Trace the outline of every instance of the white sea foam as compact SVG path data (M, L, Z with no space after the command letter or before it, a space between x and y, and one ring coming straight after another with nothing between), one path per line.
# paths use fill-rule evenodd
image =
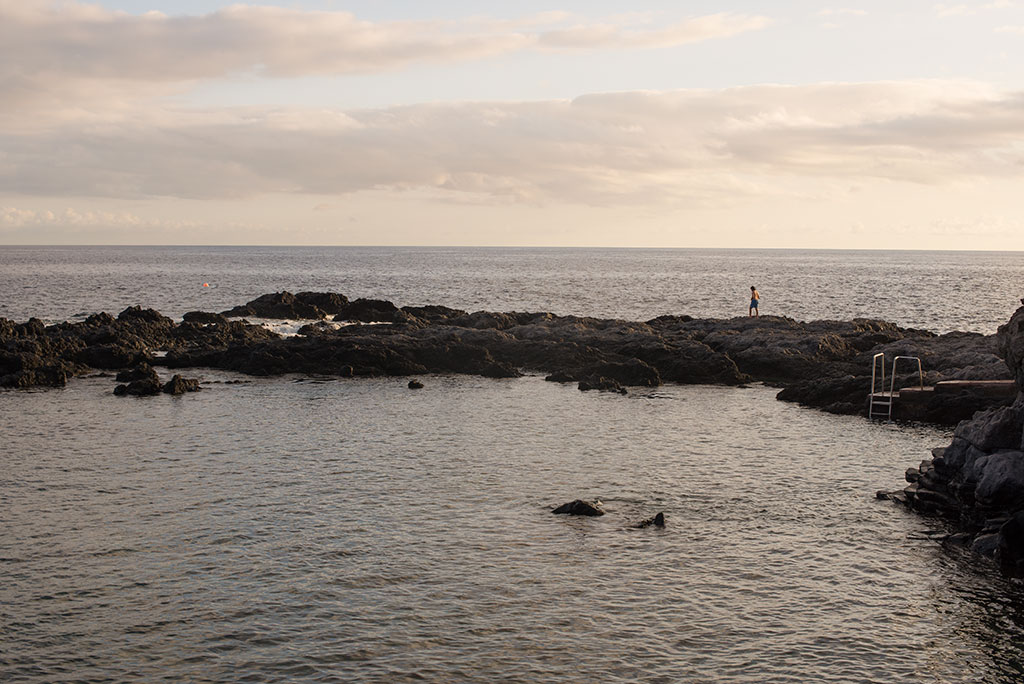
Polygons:
M295 320L291 319L270 319L250 317L244 317L249 323L260 326L283 337L292 337L300 335L300 330L307 325L313 325L324 330L333 330L358 325L384 325L388 322L333 321L302 319Z

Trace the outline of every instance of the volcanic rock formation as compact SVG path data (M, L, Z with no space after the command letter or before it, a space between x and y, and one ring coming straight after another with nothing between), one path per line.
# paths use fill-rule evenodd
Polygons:
M958 424L950 445L932 450L932 457L906 472L908 487L889 496L921 512L942 515L954 520L963 531L950 537L950 542L968 544L977 552L995 559L1005 571L1016 576L1024 576L1024 307L1020 307L1007 324L1000 327L996 337L998 349L1017 385L1018 395L1013 404L983 411Z
M81 322L44 326L37 318L20 324L0 318L0 387L62 386L69 378L99 369L124 369L144 363L172 368L209 367L256 375L299 373L340 376L408 376L432 373L461 373L508 379L529 371L543 373L552 381L577 383L579 388L625 392L625 387L651 387L666 383L737 385L757 380L784 388L778 398L841 413L865 413L873 353L921 356L928 384L957 378L992 379L1012 377L995 351L994 337L970 333L935 334L874 320L800 322L782 317L695 319L689 316L663 316L644 322L523 312L468 312L437 305L400 308L385 300L350 299L338 293L269 293L224 313L188 312L179 324L151 309L130 307L116 317L100 312ZM1001 397L965 397L937 394L919 418L952 424L981 408L1007 404ZM284 337L236 316L309 320L297 336Z

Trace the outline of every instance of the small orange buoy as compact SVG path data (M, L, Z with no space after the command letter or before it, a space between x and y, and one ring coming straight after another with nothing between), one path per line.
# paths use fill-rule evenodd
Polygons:
M203 287L207 287L207 288L209 287L209 283L203 283Z

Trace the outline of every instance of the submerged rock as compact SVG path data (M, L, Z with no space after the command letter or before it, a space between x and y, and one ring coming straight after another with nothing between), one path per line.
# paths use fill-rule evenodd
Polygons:
M424 387L423 383L415 379L413 379L408 382L408 389L420 389Z
M659 512L654 516L644 520L636 524L635 527L640 528L645 528L650 526L661 527L665 527L665 517L663 512Z
M578 499L562 505L552 510L553 514L564 514L586 516L601 516L605 514L600 501L589 502Z
M618 393L623 395L627 394L627 390L619 384L616 380L601 376L591 376L580 381L577 388L581 391L588 391L595 390Z

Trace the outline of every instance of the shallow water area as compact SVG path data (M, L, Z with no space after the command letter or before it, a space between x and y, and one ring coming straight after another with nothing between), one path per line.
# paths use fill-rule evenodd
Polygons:
M0 417L8 447L2 478L0 678L5 681L330 681L893 682L1019 682L1024 621L1020 589L983 562L944 549L932 539L942 526L873 498L876 489L899 486L903 470L949 439L948 431L828 415L776 401L770 387L668 386L621 395L589 392L530 376L509 381L428 375L421 390L409 391L404 378L345 380L293 376L268 380L202 370L204 391L180 397L115 398L109 376L75 380L65 389L0 394ZM550 508L575 498L601 498L609 514L597 519L551 515ZM668 520L665 529L632 527L661 510Z

